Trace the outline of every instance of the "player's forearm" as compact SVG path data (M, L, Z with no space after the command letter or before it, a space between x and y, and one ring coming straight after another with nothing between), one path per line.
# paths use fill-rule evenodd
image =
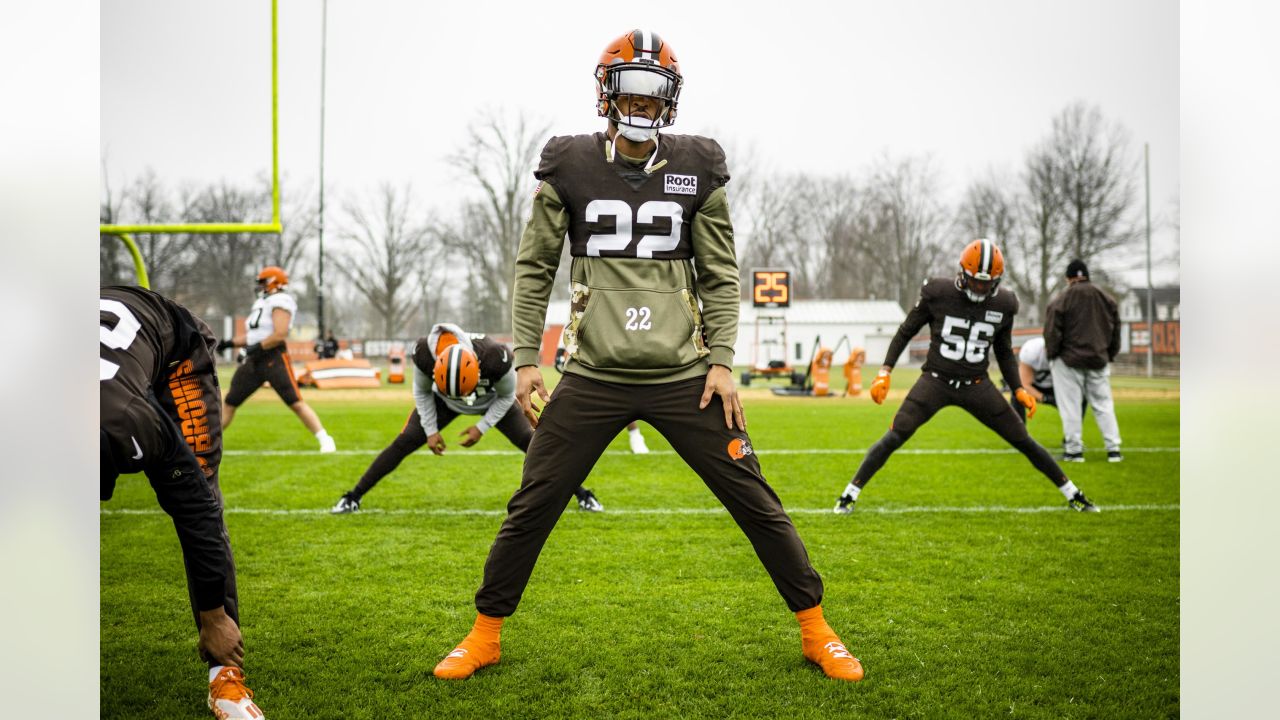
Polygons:
M920 310L920 305L916 305L908 315L899 328L889 345L883 365L891 369L895 367L896 363L909 342L919 331L927 321L927 317Z
M205 483L203 472L196 466L174 478L168 473L147 473L162 509L172 518L186 564L191 568L190 577L191 590L199 610L211 610L224 604L226 597L226 582L231 563L229 551L223 540L221 509L216 498Z
M433 381L423 372L417 370L414 377L413 392L415 403L420 419L420 424L428 437L438 432L433 385Z
M692 229L692 238L697 275L696 288L702 304L702 315L710 353L709 361L714 364L732 367L739 317L740 284L733 229L724 188L716 188L695 216Z
M563 205L549 184L544 184L533 201L531 216L522 236L516 261L512 299L512 322L514 338L514 368L538 364L538 356L545 324L547 306L559 263L568 221Z
M474 426L482 432L486 432L500 421L507 413L514 404L515 400L514 395L499 395L494 400L486 411L480 421Z

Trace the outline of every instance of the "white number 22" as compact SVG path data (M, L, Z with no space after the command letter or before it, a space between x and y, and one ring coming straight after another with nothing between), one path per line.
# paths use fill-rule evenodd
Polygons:
M592 234L587 243L587 256L599 257L601 250L612 251L626 250L633 238L633 220L630 206L621 200L593 200L585 208L585 218L587 222L597 222L601 216L615 216L615 231L611 234ZM653 223L657 218L666 217L671 220L671 231L666 235L643 235L635 247L635 258L652 259L654 252L663 252L673 250L679 245L683 209L678 203L667 201L649 201L640 205L634 221L644 224Z
M627 321L624 326L626 330L631 331L652 329L651 316L651 311L649 307L645 306L640 308L628 307L626 310Z

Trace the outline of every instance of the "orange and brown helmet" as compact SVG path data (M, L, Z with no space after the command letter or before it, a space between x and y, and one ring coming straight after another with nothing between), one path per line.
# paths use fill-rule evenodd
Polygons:
M957 287L964 291L971 301L980 302L997 292L997 288L1004 271L1004 261L1002 252L993 242L986 238L979 238L968 244L961 253L960 264L961 269L957 281Z
M660 105L654 128L670 126L675 120L682 79L677 59L671 46L657 34L651 31L637 29L624 34L610 43L601 55L595 71L598 115L626 125L628 120L622 114L615 100L621 95L638 95L656 99Z
M282 290L287 286L289 281L287 273L281 268L277 266L267 266L257 275L257 287L259 292L265 295L274 293Z
M460 343L456 342L442 349L436 357L433 373L435 385L441 393L451 398L463 398L473 393L479 381L479 367L476 355Z

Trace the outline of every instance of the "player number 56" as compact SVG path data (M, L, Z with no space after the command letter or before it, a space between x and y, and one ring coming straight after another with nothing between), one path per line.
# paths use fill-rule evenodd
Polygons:
M947 359L979 363L985 359L990 340L995 335L995 326L989 323L980 321L973 322L971 327L969 320L946 315L941 334L940 354ZM967 337L961 333L968 329Z

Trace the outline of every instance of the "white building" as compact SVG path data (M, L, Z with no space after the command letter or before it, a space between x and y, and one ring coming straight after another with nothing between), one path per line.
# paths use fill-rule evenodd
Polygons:
M784 360L794 367L805 368L810 361L816 341L820 339L821 345L834 350L842 337L848 336L849 342L841 345L832 361L839 366L847 359L849 346L866 350L866 363L878 366L883 360L889 344L906 314L896 302L885 300L844 300L796 300L787 308L755 308L750 301L741 302L738 338L735 348L735 364L765 367L770 360ZM784 349L782 336L784 327L786 336Z
M865 349L868 364L878 365L882 362L890 341L906 314L893 300L797 300L788 308L754 308L749 300L741 303L738 335L735 347L735 364L742 366L766 366L770 360L783 360L796 368L808 367L816 340L820 338L822 346L834 349L841 338L848 335L849 340L832 359L835 364L843 364L847 358L849 346ZM562 328L568 321L569 302L561 300L549 303L546 325ZM785 347L783 337L784 323L776 318L785 318Z

